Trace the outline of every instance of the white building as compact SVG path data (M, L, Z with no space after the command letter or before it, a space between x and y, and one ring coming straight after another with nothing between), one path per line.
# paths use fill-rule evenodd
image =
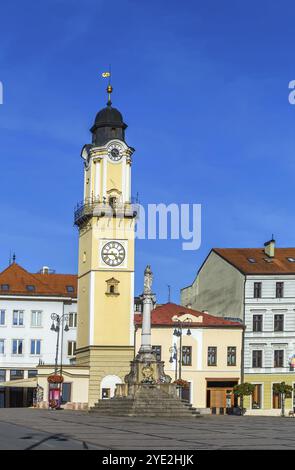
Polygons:
M271 240L265 244L264 248L235 248L213 249L199 270L196 278L191 286L182 289L182 304L200 310L209 310L211 314L233 318L239 318L245 323L244 360L245 381L255 384L255 392L248 405L253 414L280 414L280 397L273 393L273 384L283 381L294 387L295 381L295 373L292 365L295 359L295 248L275 248L275 241ZM293 408L294 398L287 400L286 406L289 410Z
M30 273L14 262L0 273L0 407L19 406L29 405L32 401L33 391L28 381L28 387L24 387L22 381L22 387L17 387L19 379L33 379L37 373L36 367L41 363L55 365L56 358L57 332L51 329L52 323L51 315L55 313L64 319L60 329L59 338L58 369L61 363L68 364L73 360L76 342L77 310L77 275L56 274L45 267L37 274Z

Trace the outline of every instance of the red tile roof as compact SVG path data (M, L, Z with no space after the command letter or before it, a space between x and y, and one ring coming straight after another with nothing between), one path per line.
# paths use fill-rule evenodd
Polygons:
M157 307L152 311L152 326L169 326L176 325L176 322L172 318L176 316L180 317L186 314L197 317L195 322L190 323L190 326L199 327L238 327L242 328L244 326L239 322L231 321L223 319L224 318L214 316L207 313L201 312L172 303L168 303ZM142 319L142 314L135 313L135 325L141 325ZM202 317L202 322L200 321L200 317Z
M267 256L262 248L214 248L212 251L216 253L233 265L244 274L295 274L295 263L288 260L288 258L295 258L295 248L275 248L275 255L272 259ZM249 261L250 258L256 261L254 263Z
M13 263L0 273L0 295L11 295L11 294L32 296L62 296L76 298L77 296L77 275L65 274L42 274L38 273L36 274L30 273L16 263ZM67 292L67 286L73 286L74 290L73 292ZM9 290L5 290L1 289L1 285L5 285L9 285ZM35 287L34 291L29 291L26 286L33 286Z

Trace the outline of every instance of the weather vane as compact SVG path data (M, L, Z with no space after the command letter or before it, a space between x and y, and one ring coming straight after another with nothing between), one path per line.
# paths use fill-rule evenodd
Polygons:
M108 100L107 105L110 106L111 106L112 102L111 101L111 94L113 90L113 87L111 85L111 66L109 66L109 71L107 72L103 72L102 75L103 78L108 78L108 85L106 90L108 94Z

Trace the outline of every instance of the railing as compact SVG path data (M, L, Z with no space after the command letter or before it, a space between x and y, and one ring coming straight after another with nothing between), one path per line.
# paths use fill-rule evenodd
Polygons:
M131 198L131 201L126 203L114 202L111 203L104 200L102 201L97 198L88 198L76 205L74 213L74 221L75 225L79 226L94 216L99 217L117 217L136 218L138 214L139 210L139 205L137 200L136 203L134 198Z

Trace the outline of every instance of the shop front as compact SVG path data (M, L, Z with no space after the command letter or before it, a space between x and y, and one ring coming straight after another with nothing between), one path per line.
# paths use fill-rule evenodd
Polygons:
M214 379L206 379L207 385L206 390L207 408L210 408L212 414L223 414L228 413L231 408L238 406L237 399L233 392L233 387L239 383L239 379Z
M37 379L22 379L20 380L14 380L1 383L0 392L0 408L11 408L30 407L34 405L36 395L37 385Z

